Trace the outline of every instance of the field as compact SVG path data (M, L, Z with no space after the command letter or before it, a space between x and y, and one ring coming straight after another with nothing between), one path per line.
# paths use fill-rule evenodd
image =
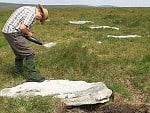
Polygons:
M39 38L43 42L55 42L58 44L51 48L45 48L34 44L29 42L30 45L33 49L36 55L36 60L37 68L41 74L47 78L63 79L76 80L83 80L89 82L96 82L100 81L105 83L108 87L112 89L114 93L114 103L126 103L132 105L136 104L141 105L145 105L150 104L150 12L150 8L102 8L75 7L71 8L53 8L49 9L49 20L43 26L38 23L33 26L32 30L35 36ZM59 113L62 106L59 100L48 97L38 97L23 98L19 98L13 99L4 97L0 97L0 107L1 113ZM0 33L0 89L8 87L16 86L24 81L24 77L18 78L14 76L14 59L15 57L7 42L4 38L2 33ZM0 28L1 30L5 22L10 15L14 10L0 10ZM111 26L120 28L120 30L108 29L91 29L87 28L91 25ZM121 39L115 38L107 37L107 35L140 35L141 37ZM68 22L72 20L87 20L95 22L93 23L89 23L82 25L73 25ZM80 110L76 109L77 110L70 110L66 112L73 113L80 113ZM102 113L99 111L92 111L90 110L86 113ZM87 110L86 108L83 113ZM98 43L100 41L103 43Z

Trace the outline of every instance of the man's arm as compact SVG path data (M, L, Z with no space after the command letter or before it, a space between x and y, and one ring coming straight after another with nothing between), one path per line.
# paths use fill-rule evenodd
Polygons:
M39 45L43 45L39 40L34 37L31 37L34 35L32 33L25 24L21 24L19 28L22 33L26 35L24 36L26 39Z
M29 36L30 36L34 35L32 33L26 25L22 23L19 28L21 32Z

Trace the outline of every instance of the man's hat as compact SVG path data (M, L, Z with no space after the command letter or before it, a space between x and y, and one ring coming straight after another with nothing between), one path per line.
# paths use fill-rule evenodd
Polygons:
M38 10L39 8L40 10L43 15L42 14L42 19L40 21L42 25L45 21L46 20L48 19L48 11L45 7L44 9L43 6L39 4L37 6Z

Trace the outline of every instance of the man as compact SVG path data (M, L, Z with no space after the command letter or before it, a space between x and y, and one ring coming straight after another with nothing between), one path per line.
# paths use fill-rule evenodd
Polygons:
M35 67L35 60L33 51L27 46L25 42L26 42L25 35L28 36L32 36L33 34L30 29L32 26L36 21L40 21L42 25L44 23L47 18L48 20L48 10L44 8L40 5L37 5L37 7L28 6L24 6L17 9L10 17L5 24L2 30L4 36L8 42L14 53L16 57L15 58L15 70L16 75L22 75L23 73L23 61L25 60L26 65L28 70L28 75L26 78L28 83L29 82L41 82L45 80L45 78L38 75L37 74Z

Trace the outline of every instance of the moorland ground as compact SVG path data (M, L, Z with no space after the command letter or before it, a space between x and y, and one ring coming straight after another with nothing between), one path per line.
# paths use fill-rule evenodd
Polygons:
M29 42L29 44L33 49L36 55L37 68L41 74L47 78L78 80L83 80L89 82L103 82L114 91L114 103L108 106L102 108L96 107L94 112L88 108L77 108L65 111L71 113L78 113L82 112L93 113L100 113L107 108L108 112L113 108L120 108L112 106L118 103L127 103L131 105L135 104L142 104L146 105L150 103L150 40L150 8L110 8L75 7L71 8L49 8L49 21L46 22L44 26L40 25L39 23L33 26L32 30L36 36L43 42L55 42L58 44L51 48L45 48ZM61 109L61 103L59 100L48 97L42 97L19 98L11 99L13 98L0 97L0 107L1 113L32 113L53 113ZM23 82L25 77L14 77L14 55L8 44L4 38L2 33L0 31L0 89L14 86ZM0 28L1 30L5 22L13 11L15 9L6 9L0 10ZM117 27L121 30L107 29L89 29L89 25L96 25ZM122 39L108 37L107 35L139 35L142 37ZM93 23L89 23L82 25L73 25L68 22L72 20L87 20L95 22ZM132 111L128 105L126 106L128 110ZM100 40L103 43L99 43ZM24 74L28 74L25 71Z

